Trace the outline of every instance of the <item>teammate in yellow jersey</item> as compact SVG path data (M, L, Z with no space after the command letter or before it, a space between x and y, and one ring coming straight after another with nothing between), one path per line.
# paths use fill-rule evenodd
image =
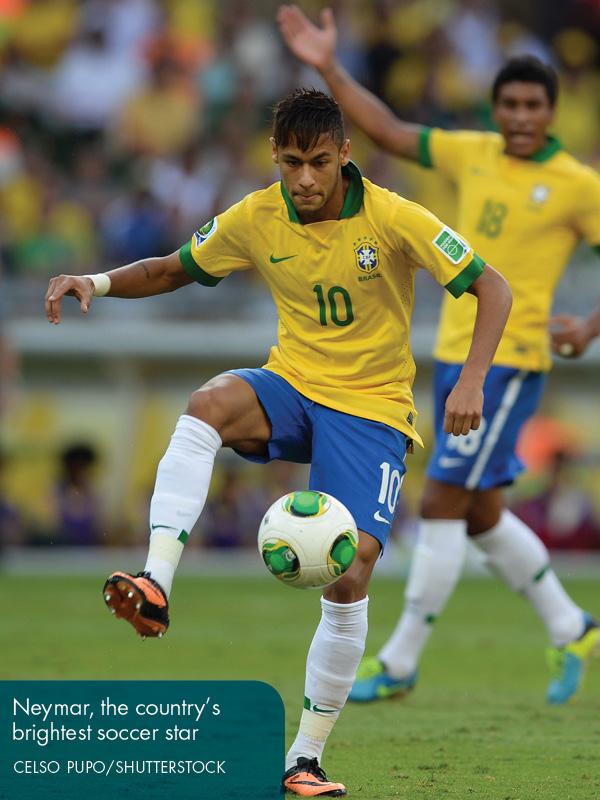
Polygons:
M466 356L473 327L475 307L466 295L453 304L444 299L435 352L436 447L428 465L428 479L421 503L419 536L405 593L405 608L397 627L377 656L364 658L349 699L362 702L404 693L415 685L419 659L436 617L440 614L459 579L464 559L467 534L481 548L489 564L513 590L524 593L547 628L551 643L548 654L552 674L546 697L551 704L563 704L577 693L586 664L600 648L600 629L597 622L572 601L549 566L549 553L535 534L504 506L503 488L523 469L514 452L519 429L536 408L551 361L550 350L566 356L579 356L600 332L600 304L586 320L564 315L555 319L549 336L549 318L554 290L576 245L583 239L600 252L600 177L561 149L560 143L547 133L555 112L557 79L553 69L528 56L511 59L497 75L492 89L493 115L500 133L435 130L401 121L381 101L355 81L335 58L337 31L331 10L322 11L319 25L312 24L297 6L282 6L277 16L285 42L299 59L317 69L349 118L384 150L442 171L454 181L458 191L458 229L507 279L514 294L513 308L485 385L485 401L481 425L464 438L447 437L441 424L444 402Z
M162 636L169 623L167 599L183 546L204 505L216 452L222 446L232 447L245 457L263 463L273 459L311 463L310 488L333 494L351 510L360 532L357 556L345 575L323 591L321 619L307 658L304 707L298 734L287 756L284 788L300 796L344 796L345 786L329 781L319 765L325 742L350 692L364 648L367 629L367 590L373 566L386 541L403 474L407 446L416 435L411 391L414 369L409 343L414 273L424 267L455 296L472 293L478 307L469 355L446 404L447 433L462 436L479 426L483 401L482 386L509 313L512 298L506 281L476 255L466 241L423 208L366 181L350 160L350 142L345 139L341 109L333 99L316 90L298 90L275 106L272 144L272 158L279 166L282 181L249 196L199 229L181 251L162 258L151 258L94 276L61 276L51 279L45 300L49 322L60 323L62 296L74 295L86 313L93 294L132 298L172 291L195 281L212 287L232 271L255 268L265 277L278 307L279 341L264 368L236 370L217 376L192 394L159 467L150 512L150 545L147 563L141 574L113 573L104 586L105 603L119 616L125 617L142 636Z

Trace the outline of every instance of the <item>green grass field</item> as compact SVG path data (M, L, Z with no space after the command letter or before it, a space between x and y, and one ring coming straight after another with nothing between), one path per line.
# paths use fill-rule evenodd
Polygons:
M322 763L330 778L346 782L349 797L370 800L393 798L447 800L590 800L600 795L600 658L591 668L577 703L564 707L549 707L543 702L548 675L544 659L546 635L530 607L495 580L463 580L440 621L422 660L420 682L412 695L403 700L346 707L329 740ZM319 615L319 594L282 587L269 576L234 580L180 577L171 596L172 625L165 639L141 642L126 623L113 619L103 607L100 578L48 578L0 575L0 597L2 609L0 675L1 679L202 680L242 679L267 681L280 693L286 707L286 736L288 744L295 734L303 697L304 661ZM376 652L395 622L401 605L403 585L385 577L372 581L368 653ZM596 613L600 612L597 581L577 580L565 584L577 602Z

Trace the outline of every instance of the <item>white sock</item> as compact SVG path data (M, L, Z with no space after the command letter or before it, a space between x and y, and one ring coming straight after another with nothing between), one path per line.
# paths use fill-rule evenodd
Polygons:
M405 678L412 674L417 668L421 654L431 633L433 623L444 608L460 577L466 553L466 522L462 520L437 520L421 519L419 525L419 537L414 551L408 580L405 591L405 606L401 617L392 635L380 651L378 657L392 677Z
M498 523L490 530L471 539L484 552L490 565L497 573L514 591L522 593L530 602L544 624L554 646L561 647L579 637L584 627L583 611L569 596L551 568L548 550L531 529L510 511L505 508Z
M298 734L286 757L286 770L297 763L297 757L318 758L319 764L326 740L346 701L353 684L360 661L364 651L368 626L368 597L354 603L340 605L321 598L322 612L321 619L312 641L307 658L304 708Z
M205 504L216 454L223 443L216 430L206 423L192 416L183 414L179 419L166 452L159 464L150 509L150 545L145 569L169 597L175 571L185 543Z

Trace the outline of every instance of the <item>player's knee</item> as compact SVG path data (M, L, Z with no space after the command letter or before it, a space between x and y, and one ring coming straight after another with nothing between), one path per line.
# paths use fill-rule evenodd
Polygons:
M445 484L438 481L428 480L421 498L420 509L420 516L425 519L465 519L469 505L469 492L462 487Z
M368 586L368 581L359 575L352 575L346 574L343 578L330 585L323 590L323 597L327 600L334 603L346 604L356 602L363 599L367 596Z
M201 420L212 426L215 430L220 431L226 422L228 413L226 399L222 390L216 387L204 386L192 393L185 413Z
M379 552L379 546L375 539L373 540L377 545L376 553L374 548L363 549L359 548L351 567L339 580L324 588L323 595L328 601L345 604L360 601L367 596L369 583L376 558Z

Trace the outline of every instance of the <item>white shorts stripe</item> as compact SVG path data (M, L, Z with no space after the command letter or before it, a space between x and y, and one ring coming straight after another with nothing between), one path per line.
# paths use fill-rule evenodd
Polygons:
M476 489L491 454L501 434L505 423L509 414L516 402L525 379L529 373L522 369L509 381L497 411L490 425L482 447L468 476L464 487L469 490Z

